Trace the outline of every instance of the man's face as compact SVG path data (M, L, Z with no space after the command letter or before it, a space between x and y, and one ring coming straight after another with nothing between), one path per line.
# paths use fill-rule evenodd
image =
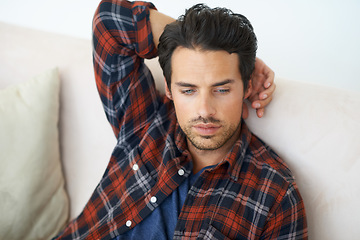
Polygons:
M242 109L242 105L244 97L243 84L239 70L239 60L237 54L230 54L225 51L205 51L178 47L174 52L172 56L172 72L171 93L167 89L167 96L173 100L178 121L187 138L189 144L200 150L216 150L222 148L228 148L232 146L238 138L240 130Z

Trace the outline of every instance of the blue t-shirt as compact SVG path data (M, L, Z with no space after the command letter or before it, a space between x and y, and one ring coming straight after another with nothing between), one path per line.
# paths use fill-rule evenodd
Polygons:
M179 215L186 198L189 190L196 180L204 170L209 168L213 166L209 166L204 168L196 174L190 174L190 176L167 198L146 218L132 229L114 239L119 240L143 239L152 240L150 239L163 240L172 239Z

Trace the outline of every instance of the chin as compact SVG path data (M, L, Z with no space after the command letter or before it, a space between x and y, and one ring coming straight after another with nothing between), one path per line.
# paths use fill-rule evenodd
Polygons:
M196 149L204 151L214 151L219 149L223 146L224 146L226 142L212 142L211 138L214 138L211 136L205 136L207 137L202 137L201 136L202 140L199 140L189 139L191 143ZM210 140L211 142L209 143L208 141Z

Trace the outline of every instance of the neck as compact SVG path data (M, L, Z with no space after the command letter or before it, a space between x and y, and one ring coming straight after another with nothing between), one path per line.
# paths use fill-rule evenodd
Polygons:
M227 153L219 150L200 150L191 145L191 148L189 145L189 150L193 160L193 173L197 173L198 172L205 167L215 165L222 161L225 157Z

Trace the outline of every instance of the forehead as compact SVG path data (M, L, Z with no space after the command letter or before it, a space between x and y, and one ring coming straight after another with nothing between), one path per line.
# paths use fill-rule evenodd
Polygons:
M232 54L222 50L211 50L191 49L182 47L178 47L174 52L171 59L172 71L172 82L180 81L195 82L210 82L222 81L228 79L241 81L241 75L239 69L239 62L238 55L234 53Z

